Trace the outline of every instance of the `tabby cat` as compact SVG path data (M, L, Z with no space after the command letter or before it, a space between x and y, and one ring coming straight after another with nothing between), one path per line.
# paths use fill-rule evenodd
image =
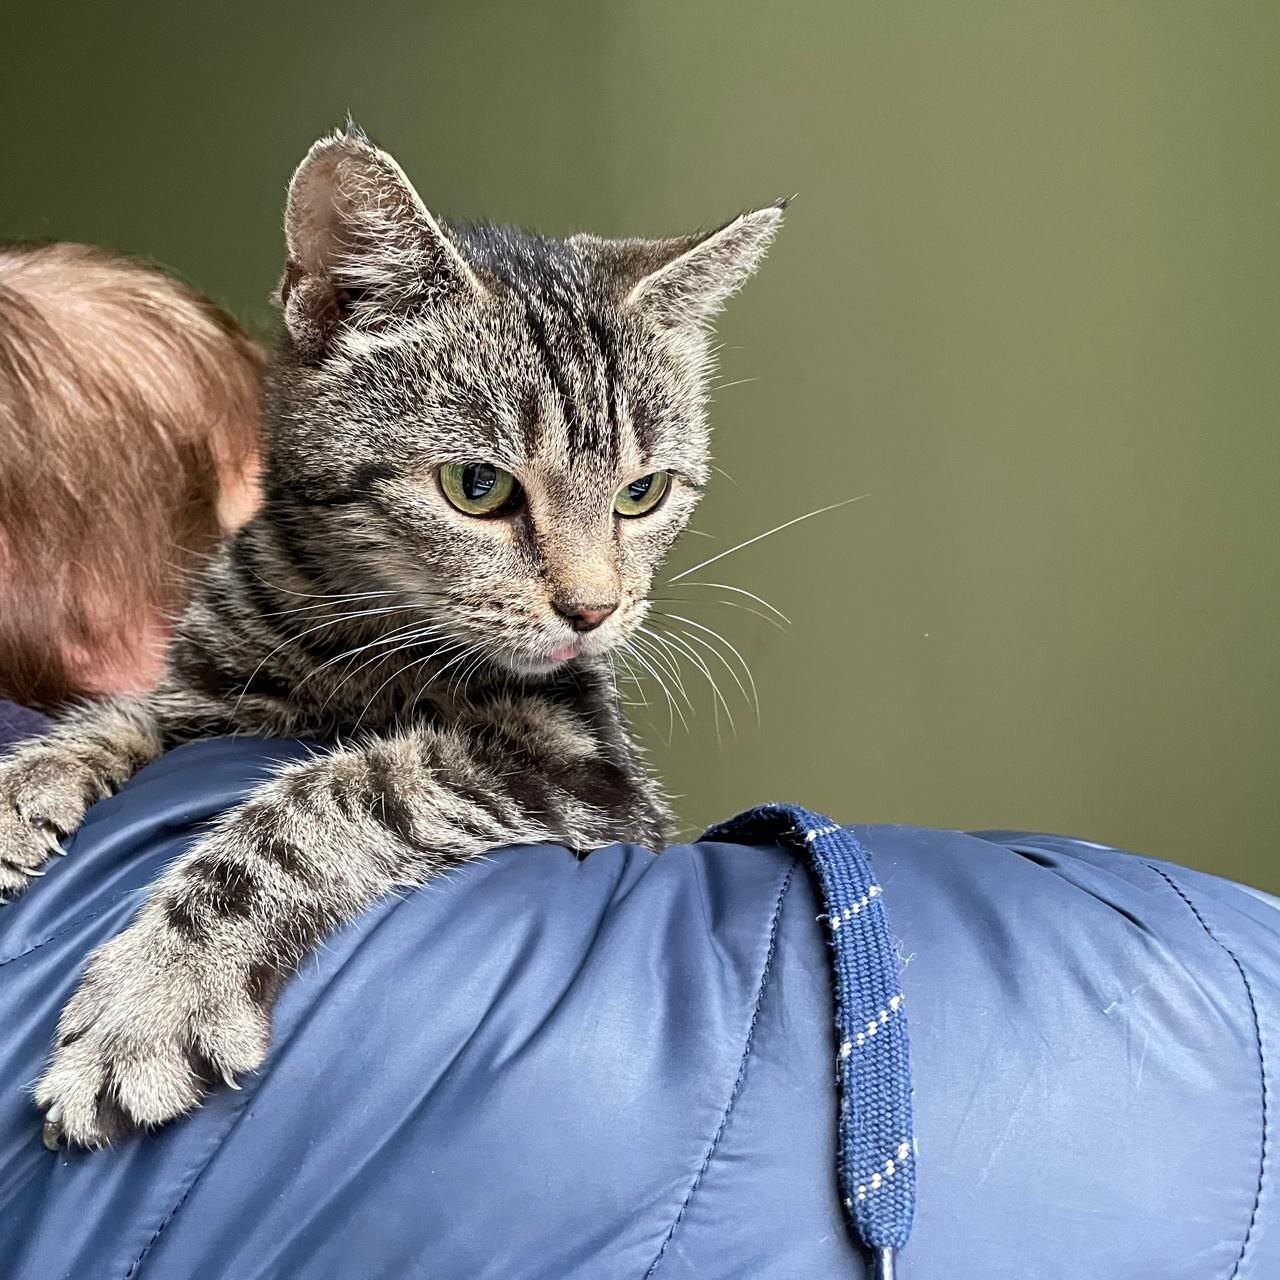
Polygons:
M554 841L582 851L620 840L662 847L670 809L622 723L607 656L644 622L653 575L692 512L707 476L708 321L758 264L782 219L782 203L738 217L714 232L667 240L547 239L514 228L443 222L430 213L393 158L353 127L315 143L288 189L282 337L265 392L265 506L210 562L171 646L166 676L154 693L78 711L0 765L0 895L20 890L97 800L175 743L220 733L294 736L329 744L325 753L282 770L206 833L164 874L132 925L94 953L62 1017L51 1062L35 1089L47 1144L99 1145L134 1127L158 1125L188 1111L212 1084L258 1068L267 1052L272 1002L283 980L322 937L384 895L422 882L502 844Z

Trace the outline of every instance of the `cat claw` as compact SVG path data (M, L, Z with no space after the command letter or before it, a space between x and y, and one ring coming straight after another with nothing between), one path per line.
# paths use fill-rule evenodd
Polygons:
M42 828L43 837L47 846L52 853L58 856L66 856L68 851L63 847L53 829L49 827Z
M49 1109L45 1116L42 1133L43 1144L50 1152L59 1150L63 1131L61 1126L62 1110L61 1104L55 1103Z

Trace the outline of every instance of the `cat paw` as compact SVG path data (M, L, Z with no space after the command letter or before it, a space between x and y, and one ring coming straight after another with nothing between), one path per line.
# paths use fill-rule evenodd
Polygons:
M0 764L0 902L23 890L32 878L44 875L42 868L49 856L65 853L60 841L78 828L89 803L103 795L105 789L72 753L57 746L35 745L19 750Z
M53 1151L62 1143L95 1149L137 1129L158 1126L191 1110L219 1080L236 1089L235 1075L258 1068L266 1056L270 1023L264 1009L220 980L215 957L175 956L163 933L140 922L95 952L79 989L63 1011L52 1061L34 1089L35 1103L44 1112L43 1141Z

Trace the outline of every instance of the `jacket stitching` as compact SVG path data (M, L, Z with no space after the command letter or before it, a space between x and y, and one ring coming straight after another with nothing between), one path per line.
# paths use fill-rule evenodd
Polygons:
M1261 1142L1256 1190L1248 1225L1229 1280L1236 1280L1240 1275L1258 1218L1268 1165L1270 1125L1269 1108L1270 1080L1261 1031L1261 1022L1251 982L1243 964L1235 952L1215 933L1189 895L1176 880L1159 866L1147 862L1148 867L1163 879L1186 905L1208 937L1222 949L1233 963L1242 981L1249 1005L1261 1078Z
M765 959L760 976L757 993L740 1063L729 1098L718 1126L712 1138L696 1176L667 1233L657 1254L645 1275L645 1280L650 1280L655 1275L671 1241L713 1160L743 1085L748 1060L754 1046L754 1036L771 974L784 899L789 887L797 865L794 857L776 898L769 934Z
M109 912L121 902L145 890L145 885L142 889L131 889L118 894L99 910L77 918L61 929L36 941L24 949L11 955L0 957L0 967L24 957L46 945L55 941L74 931L84 924Z

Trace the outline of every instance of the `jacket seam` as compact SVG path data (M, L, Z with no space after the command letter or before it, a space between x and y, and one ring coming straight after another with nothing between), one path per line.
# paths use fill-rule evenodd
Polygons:
M754 1047L754 1037L771 975L784 900L798 864L793 857L774 904L765 957L758 984L758 988L739 1066L726 1106L696 1175L653 1261L645 1274L644 1280L650 1280L656 1274L668 1248L712 1162L743 1086L748 1061Z
M133 1280L142 1264L163 1232L189 1196L191 1191L217 1152L216 1148L201 1166L178 1200L159 1224L134 1261L125 1276L125 1280ZM218 1150L225 1144L226 1135L218 1142Z
M82 925L109 912L120 903L144 890L146 886L123 891L98 910L77 918L63 927L33 943L22 950L0 958L0 967L20 959L76 930Z
M1249 1005L1261 1083L1261 1139L1256 1188L1250 1218L1230 1276L1234 1280L1240 1276L1258 1219L1268 1166L1270 1129L1270 1078L1262 1036L1261 1021L1253 988L1247 970L1237 954L1210 926L1190 896L1172 875L1149 861L1147 866L1165 881L1189 909L1208 937L1229 957L1241 979Z

